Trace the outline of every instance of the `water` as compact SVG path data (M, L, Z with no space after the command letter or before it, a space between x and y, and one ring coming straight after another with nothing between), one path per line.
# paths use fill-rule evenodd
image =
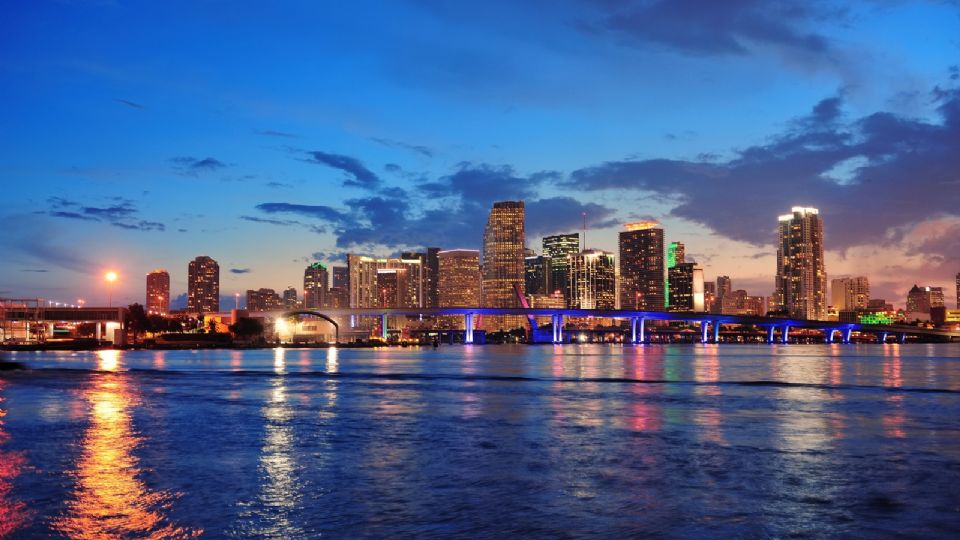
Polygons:
M143 537L474 537L789 537L960 537L960 344L945 345L717 346L492 346L390 349L48 353L7 354L32 369L0 375L0 536Z

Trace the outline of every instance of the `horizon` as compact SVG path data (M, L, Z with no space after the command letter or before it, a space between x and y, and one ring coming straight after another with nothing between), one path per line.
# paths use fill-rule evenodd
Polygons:
M0 56L9 129L0 136L0 174L6 189L0 210L9 225L0 234L0 295L107 304L106 270L119 272L113 304L144 303L145 275L158 266L170 272L172 297L186 292L187 262L206 254L221 264L221 288L229 298L248 289L296 287L302 296L303 269L314 260L336 266L347 251L379 257L422 248L479 249L487 211L495 200L524 200L527 204L527 246L539 252L542 236L581 231L582 213L587 213L587 246L616 253L616 236L624 223L652 218L701 265L709 282L724 274L752 295L770 296L774 288L777 217L794 206L816 207L824 219L827 279L866 275L874 297L902 307L911 285L938 286L949 292L960 269L960 43L960 10L956 4L920 1L844 5L832 2L773 5L751 2L725 7L691 0L674 9L658 3L613 5L583 2L476 7L415 2L385 6L288 4L226 11L213 3L170 3L160 7L107 2L89 5L35 1L9 8Z

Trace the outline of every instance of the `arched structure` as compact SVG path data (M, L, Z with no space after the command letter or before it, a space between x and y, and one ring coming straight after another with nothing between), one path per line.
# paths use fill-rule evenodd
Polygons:
M297 315L309 315L321 318L332 324L335 330L335 344L339 344L339 325L334 319L322 313L311 310L293 310L281 313L279 318L285 318Z

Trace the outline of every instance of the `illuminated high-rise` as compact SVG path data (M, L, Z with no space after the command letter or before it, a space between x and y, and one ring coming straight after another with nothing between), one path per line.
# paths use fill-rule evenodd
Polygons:
M440 251L437 255L439 266L438 284L439 302L439 307L477 307L480 303L480 258L479 251L462 249Z
M298 292L295 287L289 286L284 290L282 295L283 303L284 308L289 309L295 309L299 307L299 303Z
M304 299L303 304L305 309L316 309L326 306L326 296L328 289L329 276L327 267L323 264L319 262L314 262L307 267L304 272Z
M550 260L547 256L538 255L525 257L525 290L527 295L546 295L551 292L548 288L550 273Z
M188 268L188 310L197 313L212 313L219 312L219 265L215 260L207 256L199 256L189 263Z
M655 220L625 224L626 230L619 233L620 308L650 311L663 311L665 307L665 290L666 286L664 256L664 231Z
M483 237L482 270L482 286L481 299L483 307L514 308L522 307L515 288L523 295L525 286L524 277L525 218L524 202L520 201L495 202L488 218ZM512 329L523 324L519 317L484 317L484 325L487 330Z
M685 263L685 247L683 243L677 242L671 242L667 248L666 262L667 270L667 285L665 289L665 296L664 305L669 309L672 303L671 298L671 291L672 289L670 284L671 274L670 270L674 268L677 264L681 264Z
M866 276L859 276L850 278L839 278L831 280L831 303L832 307L839 311L844 310L863 310L867 309L870 298L870 290L869 281Z
M348 258L348 266L349 306L355 308L378 307L422 307L423 292L422 285L422 262L420 258L375 258L350 254Z
M148 314L168 315L169 311L170 291L170 280L169 273L163 269L156 269L147 274L146 279L146 310Z
M688 312L701 312L705 311L704 287L703 270L694 263L683 262L674 264L669 270L669 294L670 302L668 307L669 311Z
M614 309L616 302L616 264L614 254L600 250L590 249L568 257L568 306L575 309Z
M337 287L345 290L349 289L349 270L348 266L332 266L332 287Z
M581 250L579 233L572 233L549 236L545 236L542 240L542 253L549 261L549 272L547 280L547 291L551 294L559 290L565 296L567 292L568 262L568 256L577 254Z
M909 313L920 313L929 314L932 308L941 307L945 307L945 299L942 287L920 286L914 285L908 293L906 304L906 311Z
M956 276L956 284L955 282L956 287L955 292L956 290L956 308L960 310L960 274L959 272Z
M824 230L823 223L816 208L802 207L792 207L792 213L779 216L776 286L775 297L778 309L786 312L792 317L810 320L825 320L827 313L826 295L827 291L827 279L824 260Z
M267 311L278 310L284 307L284 303L283 299L274 289L266 288L261 288L257 290L246 290L246 309L252 311Z

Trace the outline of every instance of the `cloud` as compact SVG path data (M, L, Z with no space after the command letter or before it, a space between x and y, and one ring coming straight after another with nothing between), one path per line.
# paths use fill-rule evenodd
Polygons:
M265 187L276 189L287 188L291 188L294 187L290 184L274 181L272 181L265 184L264 183Z
M84 273L90 271L98 267L87 256L85 251L76 249L73 245L57 243L56 239L63 235L63 231L49 220L38 219L36 215L10 215L3 217L7 222L18 223L18 228L0 228L0 249L5 255L5 260L16 262L39 264L48 268L57 268ZM22 234L27 230L31 234Z
M124 99L115 99L115 101L131 108L138 109L142 110L147 108L145 105Z
M251 268L231 268L229 271L233 274L246 274L251 272Z
M287 138L300 138L300 135L294 133L278 131L270 130L258 130L254 132L259 135L274 137Z
M400 141L376 137L371 137L371 140L386 147L403 149L425 157L432 158L435 154L434 150L426 146L408 143Z
M714 0L630 0L614 3L607 1L586 2L599 8L582 22L582 28L592 34L610 34L634 46L656 45L690 55L710 56L727 55L745 55L767 48L813 56L821 56L830 52L830 44L827 38L813 30L828 21L844 19L843 12L809 0L784 0L773 2L762 0L739 0L735 2L718 2Z
M301 223L294 220L281 220L257 217L244 215L240 217L240 219L251 222L284 226L297 225Z
M21 272L28 273L45 273L50 272L46 269L38 269L29 268L25 269L21 269Z
M342 185L374 190L379 187L381 183L380 178L374 173L368 169L357 159L349 156L318 151L312 151L307 154L311 157L307 161L313 163L340 170L347 174Z
M180 171L180 174L188 176L196 176L202 172L212 172L229 166L218 159L210 157L202 158L197 158L185 156L171 158L170 161L174 163L176 169Z
M775 224L770 215L787 211L795 205L820 207L827 231L827 248L840 250L858 245L896 241L903 236L902 230L937 215L957 215L960 199L960 91L941 91L933 95L938 101L939 122L911 119L883 112L841 123L842 98L830 98L817 104L808 116L798 119L785 132L771 138L768 142L738 150L729 160L693 161L662 159L608 162L573 171L564 186L584 191L629 190L673 200L672 215L702 224L725 237L758 245L773 244ZM852 162L859 163L842 180L835 177L836 169Z
M121 228L129 230L154 231L165 231L165 225L159 222L137 219L138 211L133 202L119 197L109 198L115 203L104 206L85 206L80 203L59 197L50 197L47 202L52 206L60 208L69 208L73 210L54 210L37 212L53 217L86 221L103 222Z

